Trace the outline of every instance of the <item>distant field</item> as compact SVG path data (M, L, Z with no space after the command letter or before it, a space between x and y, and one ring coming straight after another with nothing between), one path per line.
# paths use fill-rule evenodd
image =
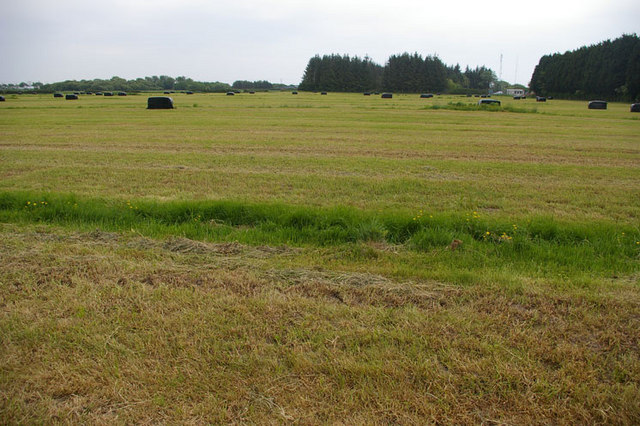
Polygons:
M347 205L365 209L389 209L413 212L418 210L467 212L478 210L505 217L547 213L567 219L608 219L637 222L640 214L640 196L638 132L640 115L630 113L627 104L611 104L607 111L587 110L585 102L519 100L502 99L505 105L539 112L534 114L429 110L423 108L453 102L475 103L476 98L450 97L419 99L417 95L396 95L392 100L354 94L260 93L229 96L222 94L191 95L173 94L178 109L168 111L146 110L146 95L110 98L81 96L77 102L46 96L24 96L2 103L0 146L2 154L0 190L60 191L100 197L160 199L226 199L322 206Z
M120 97L84 96L75 102L43 95L8 96L0 106L0 276L0 416L12 423L56 421L115 422L484 423L640 423L640 114L629 113L629 104L610 103L606 111L588 110L585 102L501 98L502 110L472 110L478 98L445 95L423 100L416 95L373 96L282 92L247 94L173 94L176 110L145 110L147 94Z

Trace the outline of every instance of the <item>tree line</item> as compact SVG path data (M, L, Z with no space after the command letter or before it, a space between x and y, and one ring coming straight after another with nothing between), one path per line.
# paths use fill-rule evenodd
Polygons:
M201 82L182 76L174 78L169 76L161 75L128 80L115 76L107 80L102 79L86 80L68 80L60 82L45 84L38 86L34 83L34 89L38 91L45 92L80 91L92 92L103 91L118 91L135 92L169 90L209 92L223 92L231 89L231 86L225 83L217 82Z
M392 55L384 66L377 64L367 57L362 58L335 54L312 57L306 66L302 80L298 88L307 91L328 91L351 92L382 91L415 93L422 92L445 92L454 93L487 92L498 82L495 73L484 66L473 69L468 67L463 71L459 65L447 66L436 56L423 57L419 54L402 53L397 55Z
M531 90L540 95L571 99L583 99L602 98L607 100L634 101L640 100L640 38L635 34L622 36L612 41L608 40L561 54L557 53L543 56L534 70L530 84Z
M166 75L161 75L128 80L115 76L110 79L79 80L69 80L47 84L38 82L14 84L0 84L0 92L43 92L47 93L72 91L85 92L114 91L137 92L160 91L224 92L234 90L281 90L294 88L295 86L280 84L275 84L265 80L252 81L238 80L231 85L220 82L201 82L182 76L174 78Z
M264 80L255 81L237 80L232 85L232 89L245 90L269 90L274 88L274 85L268 81Z

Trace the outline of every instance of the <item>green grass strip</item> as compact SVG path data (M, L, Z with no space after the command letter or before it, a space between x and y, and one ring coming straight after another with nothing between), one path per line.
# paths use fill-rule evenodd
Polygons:
M178 235L197 240L216 241L237 241L248 244L285 244L303 246L331 246L372 241L405 245L410 251L423 252L449 248L455 238L464 242L464 250L476 250L478 255L505 263L526 261L585 271L637 271L640 257L640 230L636 227L605 222L576 223L559 221L549 217L534 217L519 221L482 216L476 213L419 213L369 212L347 207L328 208L220 201L170 201L164 202L140 200L127 201L110 199L84 198L73 195L48 193L2 192L0 196L0 222L47 223L78 228L98 228L117 231L134 231L155 238Z

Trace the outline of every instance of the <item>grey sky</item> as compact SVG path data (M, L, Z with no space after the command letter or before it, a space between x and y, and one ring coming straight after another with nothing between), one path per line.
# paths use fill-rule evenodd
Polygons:
M299 84L308 59L316 54L338 53L370 57L382 65L391 54L406 52L438 55L446 64L485 65L499 73L501 52L503 56L502 79L527 84L540 57L546 53L560 52L618 37L624 33L640 33L640 0L540 0L525 3L511 0L434 2L413 0L327 0L310 2L289 0L269 1L247 0L216 1L194 0L0 0L0 82L40 81L44 83L71 79L109 78L115 75L128 79L153 75L185 76L204 81L267 80L276 82Z

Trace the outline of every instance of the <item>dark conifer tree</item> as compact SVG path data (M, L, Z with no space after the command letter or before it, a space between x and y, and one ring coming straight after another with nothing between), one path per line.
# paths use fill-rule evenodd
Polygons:
M623 36L612 41L608 40L591 46L581 48L561 54L546 55L541 58L533 73L530 84L531 90L540 95L551 95L556 97L581 99L600 98L615 100L637 100L640 96L640 40L636 34Z
M485 67L478 67L474 70L467 69L463 75L458 65L449 68L436 56L428 56L424 58L417 53L404 53L390 56L384 68L374 63L367 57L363 58L335 55L313 56L308 63L298 89L308 91L337 91L354 92L383 90L393 92L409 93L432 92L444 92L448 86L448 80L453 80L459 87L470 87L487 90L490 84L495 81L495 74L489 69Z

